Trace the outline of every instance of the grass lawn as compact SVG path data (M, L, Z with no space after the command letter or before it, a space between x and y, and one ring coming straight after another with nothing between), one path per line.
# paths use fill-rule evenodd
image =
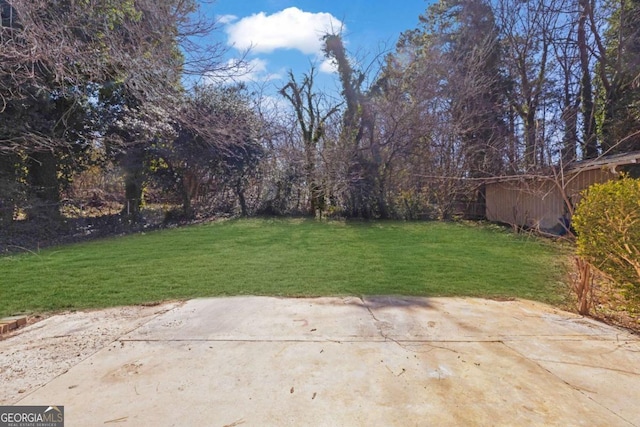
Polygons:
M22 313L46 312L67 309L94 308L209 296L234 295L312 296L345 295L475 296L497 298L517 297L552 303L562 302L566 295L562 263L565 253L560 247L529 237L516 236L502 229L471 224L427 222L319 222L311 220L250 219L228 221L108 239L47 249L36 253L0 257L0 316Z

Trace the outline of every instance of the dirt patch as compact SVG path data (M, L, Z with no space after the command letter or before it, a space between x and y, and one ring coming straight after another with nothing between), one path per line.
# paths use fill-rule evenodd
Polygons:
M620 288L606 276L597 271L593 271L593 283L590 295L590 317L608 324L625 328L636 334L640 334L640 301L633 302L626 298ZM568 296L567 301L562 306L563 309L571 312L577 312L577 305L575 293L571 292ZM574 263L567 263L569 280L575 283L580 278L579 273Z
M61 313L47 318L33 317L29 319L30 325L3 336L0 345L0 405L13 404L26 395L64 373L71 367L79 363L121 336L146 323L158 315L182 304L180 303L167 303L163 305L123 307L94 311Z
M640 335L640 306L631 302L625 298L621 291L613 284L605 279L602 279L596 282L593 292L592 309L592 316L595 318L604 322L629 329Z
M76 243L108 237L149 231L162 228L164 225L161 218L146 216L137 223L131 223L120 215L104 215L106 216L83 218L66 218L60 221L49 220L31 221L24 220L12 222L0 230L0 255L4 255L28 252L37 252L42 249L59 245Z

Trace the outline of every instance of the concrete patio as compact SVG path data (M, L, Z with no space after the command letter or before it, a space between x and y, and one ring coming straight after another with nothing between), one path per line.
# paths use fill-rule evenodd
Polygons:
M136 312L110 310L52 316L0 342L0 403L23 405L64 405L67 426L142 425L171 426L307 425L322 426L533 425L640 426L640 337L620 329L530 301L501 301L459 298L398 298L394 297L291 299L264 297L234 297L195 300L152 307L139 307Z

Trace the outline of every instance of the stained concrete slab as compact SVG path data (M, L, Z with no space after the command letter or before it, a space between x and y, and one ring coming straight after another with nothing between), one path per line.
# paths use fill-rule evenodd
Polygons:
M64 404L68 425L208 425L212 426L277 425L357 426L362 425L559 425L620 426L640 425L640 413L635 406L640 399L640 339L628 332L540 304L523 301L496 301L476 299L402 298L344 298L288 299L260 297L238 297L193 300L157 313L46 384L18 400L18 404Z
M0 340L0 405L14 404L25 395L42 386L94 354L127 333L150 321L153 317L179 306L181 303L168 303L160 306L150 306L120 307L97 311L77 312L54 315L20 330L12 332L10 336L2 336Z

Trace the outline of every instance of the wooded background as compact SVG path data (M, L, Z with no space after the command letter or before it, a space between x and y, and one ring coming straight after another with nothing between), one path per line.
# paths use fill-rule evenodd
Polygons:
M189 0L0 0L0 226L6 229L16 223L61 221L74 217L114 217L129 224L145 222L144 207L159 206L166 220L229 215L325 215L366 218L448 218L462 211L473 212L473 205L480 199L479 184L483 178L543 171L599 156L640 150L640 0L442 0L430 6L420 18L420 25L403 33L394 51L373 53L373 61L356 60L345 48L341 34L323 36L325 55L336 63L342 90L338 97L316 90L314 66L301 77L291 73L278 92L291 109L274 108L257 88L227 83L243 69L242 61L228 62L225 44L202 45L197 37L216 33L216 24L199 13L199 2Z

